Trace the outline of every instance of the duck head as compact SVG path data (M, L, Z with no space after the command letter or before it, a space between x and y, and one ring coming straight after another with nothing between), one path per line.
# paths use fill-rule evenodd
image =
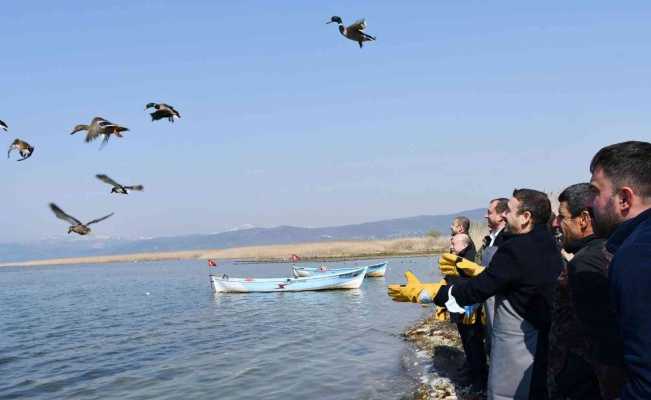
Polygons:
M148 103L145 108L145 110L149 109L150 108L154 108L156 105L156 103Z
M337 16L332 16L330 21L325 24L334 23L332 22L339 24L343 24L341 17Z
M70 134L74 134L77 132L81 131L88 130L88 125L80 124L75 126Z

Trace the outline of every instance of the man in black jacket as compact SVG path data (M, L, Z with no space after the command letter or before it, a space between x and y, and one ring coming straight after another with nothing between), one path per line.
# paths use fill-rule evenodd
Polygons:
M614 255L609 268L609 286L623 343L624 358L628 376L628 380L621 393L621 400L642 399L651 399L651 312L648 308L651 304L651 142L630 141L604 147L595 155L590 164L591 183L599 191L594 202L595 224L597 233L604 237L608 237L606 248Z
M451 312L463 312L463 306L482 302L495 295L495 317L492 335L488 388L488 399L546 399L547 337L550 323L553 292L562 267L561 257L553 236L547 225L551 216L551 204L545 193L529 189L516 189L513 193L506 216L508 228L512 236L497 250L488 267L463 284L448 286L443 285L436 293L434 301L438 306L445 306Z
M563 398L576 399L613 399L618 397L624 380L622 345L617 329L614 311L608 295L608 267L611 257L605 249L605 239L596 238L593 228L594 215L592 205L596 196L596 190L588 183L580 183L568 187L558 196L559 206L553 227L561 230L564 250L573 255L559 281L558 296L555 306L552 331L558 342L555 347L550 347L550 372L554 368L555 389Z
M460 372L460 380L462 384L470 385L472 391L477 392L485 390L487 374L486 355L484 344L484 329L482 323L482 309L481 305L467 306L465 314L453 314L452 317L456 319L457 326L466 360ZM469 260L473 260L469 254L475 255L470 251L475 251L469 246L472 242L471 238L465 233L458 233L452 237L451 244L450 253ZM448 282L457 284L463 282L464 278L460 277L451 278L447 276Z

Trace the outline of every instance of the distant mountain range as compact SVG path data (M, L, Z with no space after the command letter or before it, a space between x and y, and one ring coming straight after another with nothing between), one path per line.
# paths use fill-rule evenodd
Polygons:
M472 220L481 221L486 210L482 208L444 215L426 215L377 221L359 224L317 228L309 228L289 226L281 226L270 228L247 228L212 234L200 234L132 240L124 239L108 239L92 238L85 240L75 240L67 239L45 240L26 243L0 244L0 262L8 262L67 257L93 256L149 252L171 251L226 248L259 245L284 244L324 241L387 239L423 235L434 229L447 235L453 216L464 215Z

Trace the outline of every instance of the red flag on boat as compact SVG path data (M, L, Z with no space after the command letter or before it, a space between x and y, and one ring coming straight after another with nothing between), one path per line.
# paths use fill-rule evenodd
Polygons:
M208 259L208 266L211 267L217 267L217 265L216 261L212 259Z
M290 258L290 261L293 262L297 262L301 259L300 258L298 255L294 254L292 254Z

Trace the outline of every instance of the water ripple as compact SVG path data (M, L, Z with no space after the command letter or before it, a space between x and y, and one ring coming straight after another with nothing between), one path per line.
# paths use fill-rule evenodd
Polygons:
M431 274L431 260L415 258L411 263L395 263L386 279L367 279L360 290L304 293L216 294L211 291L204 262L153 263L0 270L0 303L7 306L0 315L2 342L0 349L0 399L24 398L45 399L72 398L95 399L174 399L181 398L204 399L300 399L310 397L322 399L394 399L400 397L413 383L406 375L400 360L405 347L398 333L424 313L422 308L390 302L385 293L387 282L402 281L402 273L409 267L425 278ZM280 276L288 272L288 266L281 264L238 264L220 263L221 271L233 276Z

